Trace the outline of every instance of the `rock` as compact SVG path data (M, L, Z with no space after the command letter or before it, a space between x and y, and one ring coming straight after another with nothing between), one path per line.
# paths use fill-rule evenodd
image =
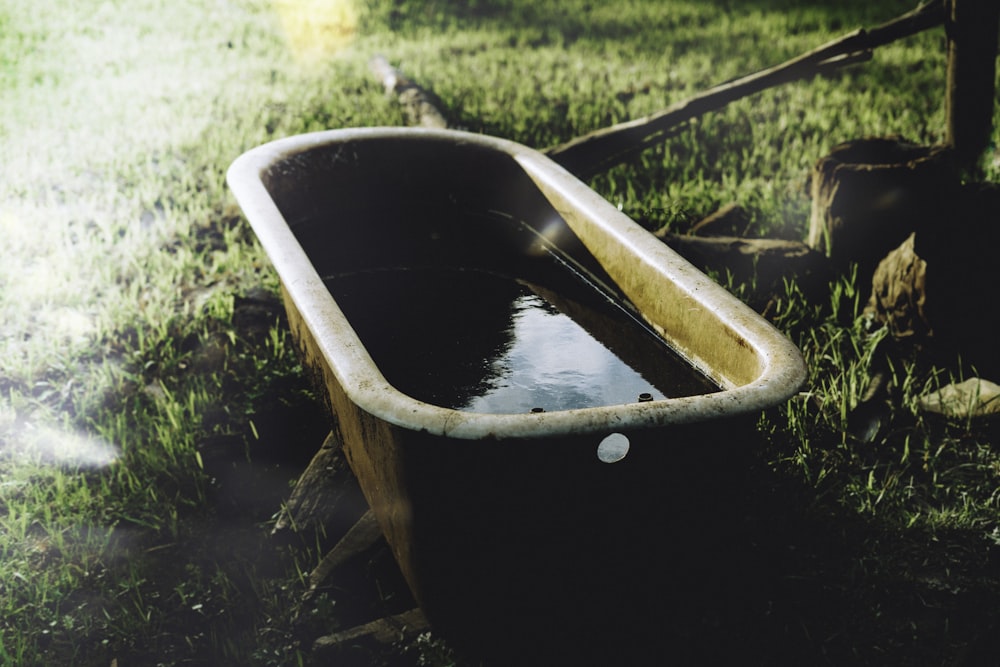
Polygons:
M879 321L887 326L894 338L925 337L931 334L931 328L925 309L927 299L925 282L928 263L916 255L914 248L915 236L911 234L906 240L881 261L875 271L872 282L872 293L865 311Z
M923 411L951 417L964 418L984 417L1000 413L1000 386L992 382L978 378L973 378L963 382L946 386L937 391L920 398L919 405Z
M934 363L950 366L959 358L976 369L975 374L993 375L1000 372L1000 351L992 316L1000 306L1000 295L995 288L998 271L994 253L1000 241L1000 186L992 184L971 184L962 186L949 199L947 213L911 235L879 264L872 278L872 293L865 311L875 319L888 326L894 338L914 343L937 358Z

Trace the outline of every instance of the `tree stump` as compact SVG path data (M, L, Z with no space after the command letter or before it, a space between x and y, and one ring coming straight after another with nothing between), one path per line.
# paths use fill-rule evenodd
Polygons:
M870 281L878 262L912 233L943 219L943 207L958 184L946 147L916 145L896 137L859 139L838 145L814 167L811 180L812 212L807 244L829 256L836 270L845 271L851 262L857 263L859 285Z

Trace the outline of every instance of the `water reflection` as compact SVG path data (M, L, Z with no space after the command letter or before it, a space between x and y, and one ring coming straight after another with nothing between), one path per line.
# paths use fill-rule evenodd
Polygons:
M475 269L379 269L327 277L326 284L387 380L399 390L421 400L450 408L493 413L526 413L537 407L548 411L634 403L643 392L659 398L712 392L718 389L678 357L668 346L629 317L623 310L584 284L568 291L565 283L555 290L493 272Z
M510 305L511 321L507 331L509 342L499 355L488 362L487 390L460 407L471 411L492 413L515 412L528 412L537 407L549 411L634 402L640 393L649 392L656 398L665 398L664 394L653 387L651 383L591 335L579 324L534 293L518 296Z

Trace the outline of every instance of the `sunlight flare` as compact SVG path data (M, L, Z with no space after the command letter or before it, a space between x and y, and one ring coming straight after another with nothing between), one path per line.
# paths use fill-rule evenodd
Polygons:
M354 0L273 0L273 5L280 18L281 23L289 48L296 59L307 64L318 63L344 49L352 42L357 32L359 16Z
M4 419L13 415L0 415L0 458L21 462L81 469L98 469L107 467L119 459L120 451L116 446L92 435L32 423L14 418Z

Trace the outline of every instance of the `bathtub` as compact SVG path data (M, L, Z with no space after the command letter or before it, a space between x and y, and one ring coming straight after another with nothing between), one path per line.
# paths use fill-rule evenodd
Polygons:
M621 661L625 651L655 651L666 629L691 616L690 605L725 564L726 524L737 505L743 467L756 439L754 424L762 410L780 404L797 392L806 375L800 353L780 332L555 163L532 149L504 140L449 130L370 128L322 132L279 140L246 152L230 168L227 180L280 278L291 329L308 372L325 393L336 434L411 591L436 631L468 654L503 663Z

